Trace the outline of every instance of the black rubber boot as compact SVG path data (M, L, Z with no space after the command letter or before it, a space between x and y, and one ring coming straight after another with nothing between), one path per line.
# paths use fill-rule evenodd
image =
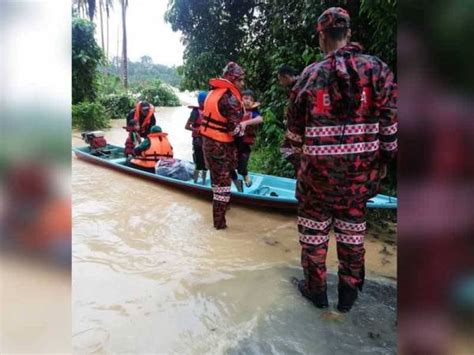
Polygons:
M337 307L338 311L342 313L346 313L350 311L353 305L357 298L358 293L357 289L346 285L342 286L338 286L338 303Z
M199 172L199 170L195 170L193 176L194 183L197 183L199 175L200 170Z
M305 284L305 280L299 280L297 286L303 297L304 297L310 301L318 308L326 308L329 306L328 302L327 293L326 291L318 293L312 292L311 292L306 288Z
M243 192L243 184L242 180L238 179L237 179L233 180L233 181L236 187L239 192Z

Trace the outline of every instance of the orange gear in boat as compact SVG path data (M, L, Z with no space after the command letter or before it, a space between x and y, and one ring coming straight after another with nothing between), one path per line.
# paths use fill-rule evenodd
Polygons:
M147 135L150 142L150 147L139 155L131 160L131 163L146 168L154 168L157 161L163 158L173 158L173 149L167 137L168 133L151 133Z
M154 114L155 110L154 106L151 104L149 104L149 110L147 115L144 119L141 126L140 127L140 135L143 135L144 132L146 132L151 123L151 118ZM136 105L135 107L134 118L135 121L139 122L141 106L142 102L140 100Z

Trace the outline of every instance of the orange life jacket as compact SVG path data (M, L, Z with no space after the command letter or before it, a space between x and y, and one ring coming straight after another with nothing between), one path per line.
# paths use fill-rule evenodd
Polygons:
M151 133L147 135L150 142L150 147L139 155L131 160L131 163L146 168L154 168L157 161L163 158L173 158L173 149L167 138L167 133Z
M144 119L140 127L139 133L141 136L146 135L145 133L149 127L151 123L151 118L155 111L154 105L150 104L150 108L148 113L146 117ZM135 107L134 118L135 121L139 122L140 114L140 107L141 101L139 101L136 105Z
M236 86L226 79L217 78L209 80L209 84L214 88L208 94L204 103L203 117L199 132L201 135L223 143L229 143L234 141L234 138L228 130L227 125L228 119L219 112L218 103L222 96L229 90L237 99L243 108L243 105L240 92Z

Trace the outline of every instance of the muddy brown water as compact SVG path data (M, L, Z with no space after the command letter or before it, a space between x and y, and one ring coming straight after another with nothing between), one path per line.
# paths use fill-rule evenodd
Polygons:
M337 264L334 239L331 238L328 266L330 271L330 311L320 311L301 298L290 281L291 276L301 277L295 215L233 205L228 214L228 230L216 231L212 226L211 202L173 189L81 161L72 157L73 219L73 344L75 353L194 354L340 354L392 354L396 353L396 292L393 281L396 276L396 245L388 245L373 237L370 229L366 241L367 284L353 312L344 316L332 312L336 300L336 280ZM177 158L191 160L192 152L190 132L183 129L190 110L183 106L175 108L158 108L156 115L158 124L168 133ZM125 140L124 120L116 120L106 132L107 141L114 144L123 144ZM85 145L74 131L72 141L73 146Z

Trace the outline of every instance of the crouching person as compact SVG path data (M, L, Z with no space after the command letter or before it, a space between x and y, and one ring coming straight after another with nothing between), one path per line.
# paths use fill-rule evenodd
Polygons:
M157 161L164 158L173 158L173 149L167 137L169 134L162 132L162 128L156 125L151 128L150 132L140 145L133 149L134 156L127 165L149 172L154 173L155 171L155 166Z

